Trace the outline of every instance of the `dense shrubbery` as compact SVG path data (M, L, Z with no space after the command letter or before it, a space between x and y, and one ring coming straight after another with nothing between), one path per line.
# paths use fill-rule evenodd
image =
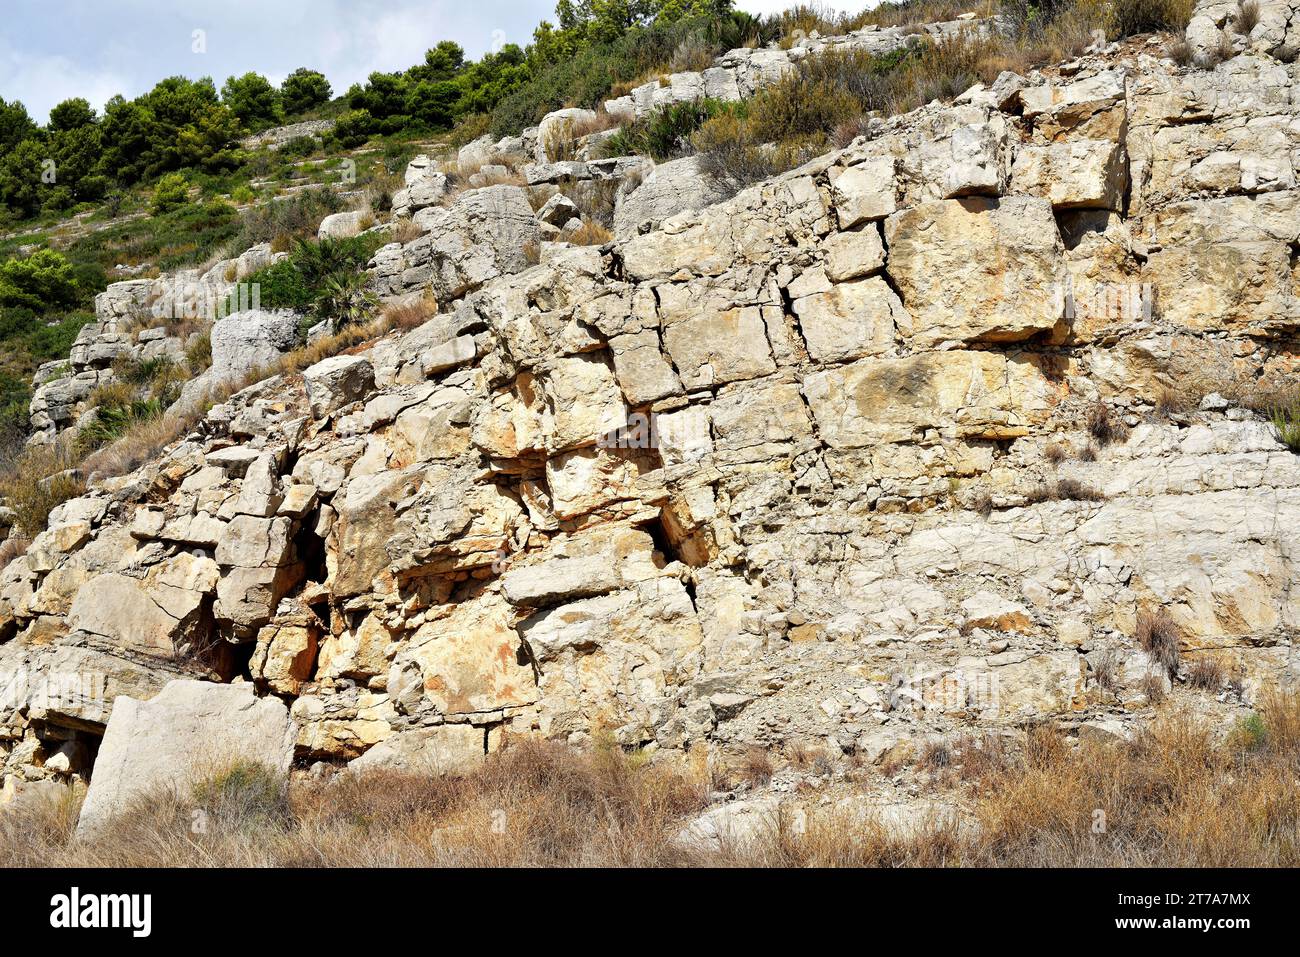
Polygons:
M702 2L677 5L663 4L656 17L631 21L620 31L598 17L566 19L562 13L560 30L544 22L535 33L535 44L528 49L530 76L493 109L491 131L497 137L513 134L539 120L546 113L566 105L594 107L613 94L674 67L674 58L689 50L698 59L706 59L758 36L758 22L748 15L728 10L731 4ZM703 62L688 62L677 66L699 68Z
M63 255L53 250L41 249L24 259L12 259L0 264L0 307L24 307L34 311L66 309L75 305L79 297L78 281L72 266Z
M258 284L261 308L292 309L318 319L334 319L345 323L361 319L373 305L356 282L357 278L364 280L363 270L383 240L379 235L368 234L345 239L323 239L318 242L300 239L295 242L288 258L249 275L247 282Z
M607 156L647 155L660 162L691 152L690 137L706 122L723 112L737 110L739 104L726 104L716 100L706 99L692 102L672 104L625 126L603 143L603 152Z
M152 194L150 208L154 216L169 212L182 206L188 202L189 192L189 187L184 177L178 173L173 173L162 177L156 185Z
M73 98L55 105L44 128L35 124L21 103L0 101L0 202L11 216L30 217L47 210L59 211L106 198L115 183L128 187L182 169L214 173L236 169L246 158L236 141L247 130L256 131L296 117L328 102L331 91L328 81L318 72L299 68L277 89L255 72L227 79L219 95L211 79L167 78L133 101L117 95L108 101L101 118L84 98Z
M21 103L0 101L0 205L11 218L27 218L113 197L115 211L123 191L182 170L192 184L201 176L221 176L243 167L250 158L237 144L243 134L319 112L341 112L331 142L349 150L377 135L408 135L448 130L461 122L477 135L488 128L497 136L517 132L551 110L569 104L592 106L610 94L611 86L639 81L670 69L699 68L722 49L761 39L775 27L730 9L731 0L558 0L555 23L542 22L526 49L511 43L470 63L458 45L444 40L428 51L423 62L404 71L373 74L326 110L332 90L321 73L301 67L288 76L278 89L256 72L227 78L219 92L211 78L169 77L137 98L112 97L100 117L85 99L73 98L55 106L43 127L34 122Z

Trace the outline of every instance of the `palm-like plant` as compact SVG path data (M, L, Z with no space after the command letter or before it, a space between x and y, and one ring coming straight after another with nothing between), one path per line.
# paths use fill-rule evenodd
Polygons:
M339 271L325 277L315 303L315 310L321 318L332 321L337 328L370 319L378 305L378 299L367 287L368 277L363 272Z

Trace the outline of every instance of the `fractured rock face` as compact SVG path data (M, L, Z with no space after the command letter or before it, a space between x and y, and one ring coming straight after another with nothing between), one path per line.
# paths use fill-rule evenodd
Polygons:
M1013 197L1004 199L967 199L927 203L892 215L885 223L885 238L889 250L887 268L913 318L912 338L916 344L935 345L945 342L1017 341L1054 328L1063 316L1063 248L1050 204L1045 200Z
M319 418L347 404L367 395L374 386L374 377L371 363L362 356L333 356L319 362L304 371L303 376L312 413Z
M905 441L932 428L954 435L988 438L1012 438L1026 433L1050 414L1055 390L1028 358L1013 360L996 353L952 351L892 360L869 359L830 371L816 373L804 380L804 389L824 440L833 448L861 447L880 441Z
M1069 727L1130 726L1152 709L1142 685L1151 665L1134 640L1138 613L1162 607L1178 627L1186 659L1221 657L1233 680L1213 696L1175 675L1166 692L1226 722L1266 687L1294 680L1300 466L1247 396L1295 379L1297 204L1292 70L1271 57L1294 30L1266 9L1243 54L1213 70L1174 67L1127 48L1082 56L1067 71L1011 76L897 117L871 117L853 144L730 197L697 204L685 166L666 163L630 191L637 158L592 159L601 136L578 138L522 170L539 189L471 186L448 200L428 158L411 164L403 206L425 234L381 248L369 271L380 294L438 301L437 313L295 375L267 378L222 402L154 461L55 509L47 529L0 576L0 728L49 728L97 734L119 695L148 699L213 635L259 691L289 701L297 757L460 774L513 734L730 753L811 743L874 762L938 734L996 731L1047 717ZM130 334L139 291L121 288L105 299L103 325L78 338L73 375L46 368L33 408L56 434L114 373L114 362L168 337ZM628 114L697 96L744 97L834 38L807 38L791 50L735 50L702 74L678 74L629 94ZM618 240L588 247L540 241L572 218L567 194L588 199L621 178ZM533 132L463 148L463 169L538 154ZM99 687L52 689L10 675L102 674ZM886 51L908 41L894 28L858 31L843 42ZM284 316L239 338L251 352L297 325ZM5 761L45 776L32 749ZM1097 668L1121 661L1114 687L1100 688Z
M70 628L107 638L133 651L168 657L185 645L198 644L205 640L208 624L204 613L217 584L219 574L215 561L183 553L175 558L155 567L143 581L116 574L99 575L79 589L68 613Z

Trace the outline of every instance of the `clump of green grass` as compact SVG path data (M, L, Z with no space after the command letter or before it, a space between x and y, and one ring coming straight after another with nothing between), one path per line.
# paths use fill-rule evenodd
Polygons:
M1300 402L1286 406L1279 405L1270 410L1269 415L1270 421L1276 431L1278 440L1294 453L1300 454Z

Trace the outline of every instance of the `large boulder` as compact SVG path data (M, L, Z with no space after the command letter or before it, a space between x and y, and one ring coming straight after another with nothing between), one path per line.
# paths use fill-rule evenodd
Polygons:
M539 163L544 163L573 158L567 153L574 148L576 138L582 126L595 120L597 114L591 110L580 108L565 108L548 114L539 122L536 158Z
M298 341L298 316L289 312L249 310L231 314L215 323L211 331L212 365L208 372L211 385L237 383L257 370L275 365L283 354L295 347Z
M727 190L704 172L697 157L692 156L662 164L656 167L635 190L621 197L615 210L614 223L616 238L624 239L656 227L666 219L681 212L697 210L727 198Z
M157 696L146 702L124 696L117 699L95 763L93 777L78 821L77 836L92 841L116 818L150 796L173 792L188 800L195 784L245 763L262 766L272 774L285 780L293 757L294 731L287 707L277 698L256 698L251 684L223 685L191 680L170 681Z
M318 228L318 239L336 239L349 238L357 235L375 221L372 213L361 211L346 211L326 216L321 222Z
M313 415L319 418L347 404L364 397L374 386L374 373L370 362L362 356L341 355L327 358L304 370L303 376L308 398Z

